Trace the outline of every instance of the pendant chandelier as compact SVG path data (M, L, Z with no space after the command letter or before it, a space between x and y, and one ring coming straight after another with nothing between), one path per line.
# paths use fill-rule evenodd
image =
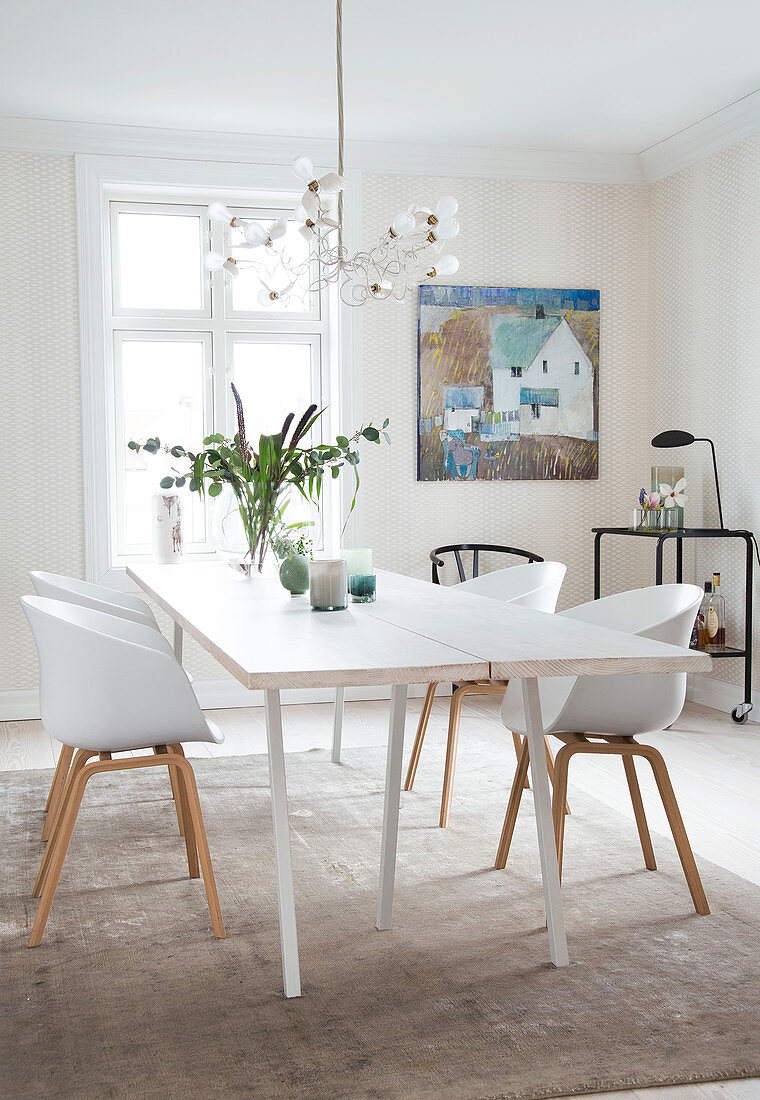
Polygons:
M452 196L442 197L434 208L415 204L394 216L378 243L370 249L349 254L344 244L343 224L344 156L344 125L342 27L342 0L336 0L336 39L338 128L337 171L316 178L313 164L307 156L296 157L291 170L307 186L293 213L298 233L308 244L307 252L287 240L289 221L285 216L268 225L257 219L234 216L222 202L212 202L207 210L211 221L225 225L224 252L212 251L205 254L205 267L212 272L222 271L231 279L251 268L262 286L257 298L260 308L271 308L295 295L306 296L337 283L341 301L350 306L364 305L370 299L402 298L425 280L456 273L460 263L454 255L443 252L447 241L458 235L457 202Z

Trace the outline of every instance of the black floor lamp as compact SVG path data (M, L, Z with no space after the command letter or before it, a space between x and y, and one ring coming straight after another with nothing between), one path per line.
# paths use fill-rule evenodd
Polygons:
M715 450L712 440L706 437L695 437L690 433L678 430L671 430L660 433L651 440L652 446L659 448L677 448L690 445L695 442L708 442L711 449L720 526L721 530L725 529L723 518L718 473Z

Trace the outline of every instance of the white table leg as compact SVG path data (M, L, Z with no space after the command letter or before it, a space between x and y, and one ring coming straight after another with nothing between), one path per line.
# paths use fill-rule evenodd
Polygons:
M179 623L175 621L173 625L173 649L176 657L179 663L182 664L183 658L183 629Z
M279 919L285 997L297 997L301 995L300 973L290 845L280 695L278 690L265 690L265 711L277 878Z
M384 930L392 928L392 918L401 787L403 750L408 685L392 685L391 694L386 770L386 778L377 915L377 929Z
M522 679L522 690L536 821L550 948L551 962L558 967L568 966L569 962L561 894L551 802L538 683L537 678Z
M336 688L334 707L333 729L332 752L331 759L333 763L338 764L341 762L341 748L344 708L345 687L341 687Z

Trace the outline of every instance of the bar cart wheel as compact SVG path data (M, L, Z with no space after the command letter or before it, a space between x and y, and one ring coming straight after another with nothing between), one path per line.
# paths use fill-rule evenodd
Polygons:
M731 711L731 716L734 721L739 724L743 724L747 722L751 711L753 709L753 705L748 703L741 703Z

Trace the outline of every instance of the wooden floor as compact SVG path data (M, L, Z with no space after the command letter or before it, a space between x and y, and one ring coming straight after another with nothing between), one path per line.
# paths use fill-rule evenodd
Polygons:
M754 722L738 727L725 714L689 703L672 729L645 739L664 753L695 854L760 885L760 729ZM38 721L0 722L0 770L53 767L59 750ZM188 755L209 756L263 753L267 750L262 708L213 711L213 720L225 730L225 744L188 746ZM579 756L572 761L569 788L578 787L633 819L624 773L614 760ZM605 1100L760 1100L760 1079L598 1094ZM284 708L285 751L304 751L330 745L333 708L325 704L300 705ZM508 750L495 701L484 697L467 700L460 737L476 739L488 763L491 751L502 755ZM386 743L388 703L379 701L347 703L343 742L345 749ZM448 700L442 697L435 702L419 769L436 769L442 774ZM641 767L640 780L652 832L670 836L652 776ZM408 749L421 705L420 698L409 701Z

